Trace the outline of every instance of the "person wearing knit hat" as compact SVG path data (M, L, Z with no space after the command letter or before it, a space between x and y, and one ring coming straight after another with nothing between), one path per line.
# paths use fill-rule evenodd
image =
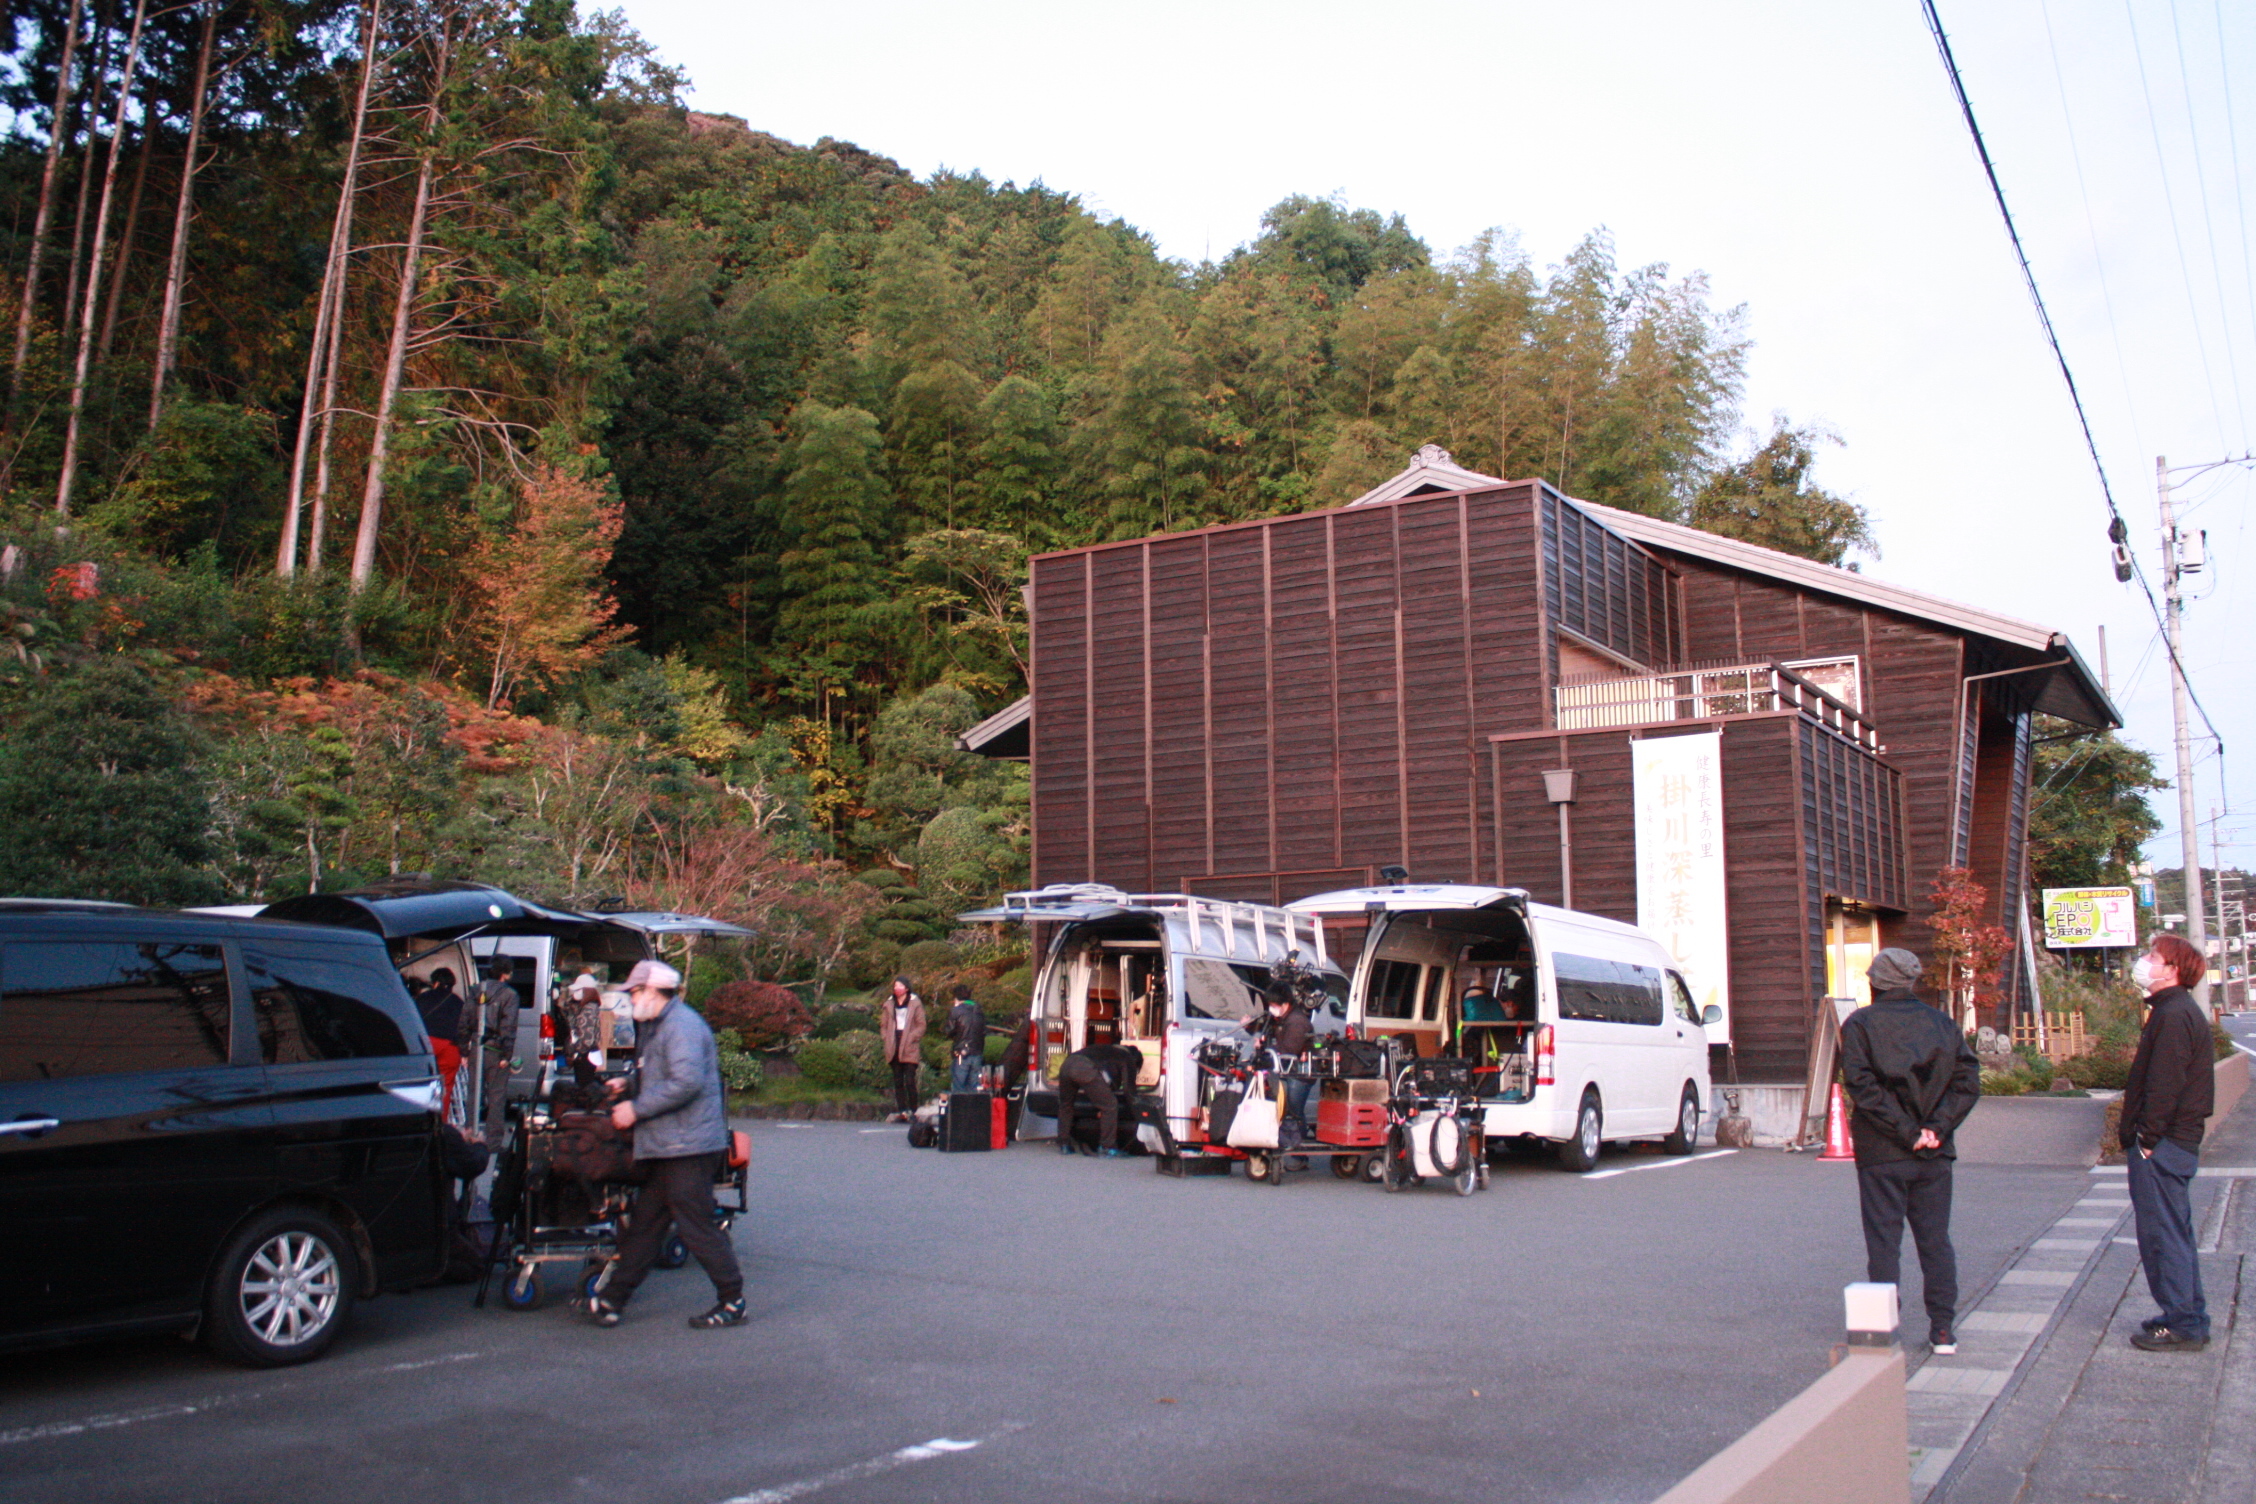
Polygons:
M1904 1224L1909 1221L1920 1264L1932 1349L1939 1357L1955 1354L1956 1263L1949 1232L1956 1131L1980 1097L1980 1062L1955 1023L1911 990L1925 968L1908 949L1881 949L1867 969L1875 1000L1841 1024L1840 1068L1853 1109L1851 1123L1870 1282L1898 1284Z
M670 1235L677 1233L715 1285L716 1305L688 1322L695 1329L738 1327L747 1322L742 1275L727 1233L714 1220L713 1187L730 1142L714 1035L701 1016L678 998L681 974L661 961L638 961L628 976L629 1005L637 1027L635 1076L611 1111L615 1127L634 1132L635 1161L649 1173L638 1192L610 1274L587 1302L587 1315L597 1326L614 1327Z

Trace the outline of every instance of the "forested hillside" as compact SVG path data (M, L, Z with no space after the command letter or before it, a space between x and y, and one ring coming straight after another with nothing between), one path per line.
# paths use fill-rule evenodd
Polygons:
M1020 692L1027 552L1340 503L1436 441L1469 466L1833 560L1871 542L1862 511L1810 484L1815 434L1778 419L1765 445L1745 454L1737 405L1748 348L1739 311L1712 308L1701 276L1618 266L1603 230L1541 269L1502 231L1440 256L1398 217L1309 197L1274 205L1256 241L1199 267L1163 260L1135 227L1091 215L1067 189L948 173L920 181L876 151L828 139L802 147L679 104L680 79L613 15L581 15L565 0L18 0L13 20L0 253L12 338L1 459L0 629L11 732L0 751L0 892L238 901L405 871L486 877L553 900L695 907L760 924L772 975L874 974L962 902L1024 877L1024 773L956 753L952 735Z

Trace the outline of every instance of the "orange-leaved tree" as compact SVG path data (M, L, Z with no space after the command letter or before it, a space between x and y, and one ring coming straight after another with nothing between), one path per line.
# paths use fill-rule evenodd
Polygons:
M1987 920L1988 891L1966 868L1942 868L1930 890L1935 907L1930 921L1934 937L1934 955L1955 1015L1964 1024L1971 1023L1970 1011L1999 1000L2000 966L2013 949L2012 937L2004 928Z
M613 621L617 608L604 575L623 525L623 505L600 483L542 464L521 481L518 514L513 529L481 538L470 553L473 599L470 630L488 668L487 706L501 707L521 684L551 684L592 662L628 634Z

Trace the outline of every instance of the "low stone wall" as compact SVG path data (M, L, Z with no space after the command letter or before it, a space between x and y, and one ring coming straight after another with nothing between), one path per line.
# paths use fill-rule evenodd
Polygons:
M890 1115L891 1109L883 1103L833 1103L773 1104L750 1103L731 1105L731 1117L760 1120L809 1121L882 1121Z
M1837 1366L1659 1498L1659 1504L1909 1504L1908 1428L1904 1353L1892 1348L1843 1348Z
M1787 1084L1749 1084L1712 1087L1709 1109L1710 1126L1730 1111L1728 1094L1738 1097L1740 1113L1750 1119L1756 1147L1782 1148L1798 1140L1802 1128L1807 1091L1801 1083Z

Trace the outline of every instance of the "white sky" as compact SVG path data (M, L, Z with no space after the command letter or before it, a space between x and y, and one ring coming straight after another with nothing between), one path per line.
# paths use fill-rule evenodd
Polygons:
M802 144L830 135L894 157L920 176L942 166L1062 189L1153 234L1164 255L1196 262L1254 237L1262 210L1291 193L1341 193L1350 205L1399 213L1442 256L1493 224L1514 229L1538 265L1551 266L1590 228L1610 227L1624 268L1656 261L1709 274L1716 307L1745 303L1754 342L1744 411L1750 442L1776 410L1839 432L1817 475L1871 510L1884 554L1869 573L2067 631L2096 670L2100 626L2128 737L2171 766L2167 667L2143 598L2111 577L2098 483L1918 5L1666 0L1403 0L1381 7L1324 0L1144 0L1134 5L877 0L834 6L755 0L623 0L627 18L693 79L692 102ZM2183 466L2249 454L2256 397L2256 295L2245 199L2256 196L2256 9L2207 0L1937 0L1972 101L2085 401L2115 496L2159 592L2155 457ZM2256 559L2247 525L2253 486L2246 466L2177 478L2190 523L2210 532L2210 570L2189 577L2187 667L2227 746L2225 790L2213 749L2195 770L2205 863L2210 809L2256 804L2256 707L2245 692L2256 650ZM2177 794L2152 796L2167 829L2148 849L2159 865L2179 865ZM2227 866L2256 860L2255 815L2224 819Z

